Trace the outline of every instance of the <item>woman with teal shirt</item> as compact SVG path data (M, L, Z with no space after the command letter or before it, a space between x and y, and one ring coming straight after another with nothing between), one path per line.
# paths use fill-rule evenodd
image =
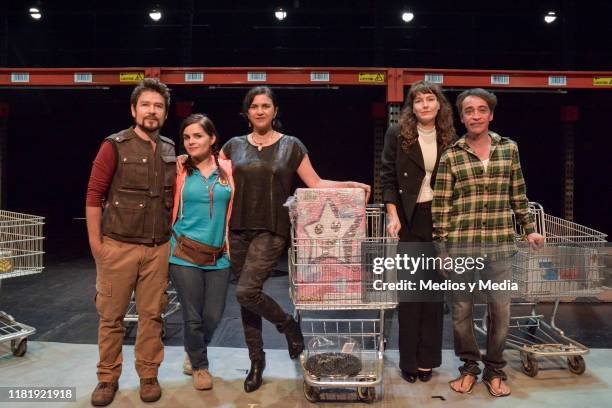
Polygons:
M212 378L208 370L207 346L223 314L230 273L229 264L229 248L227 244L227 224L230 216L233 193L233 182L231 174L231 161L218 158L218 137L214 124L206 115L194 114L184 120L180 129L180 135L189 158L177 173L175 196L173 214L173 232L171 240L171 252L169 272L180 302L184 323L184 346L187 354L184 366L185 374L193 374L193 387L199 390L212 389ZM197 264L177 248L177 240L188 239L217 249L220 256L202 264Z

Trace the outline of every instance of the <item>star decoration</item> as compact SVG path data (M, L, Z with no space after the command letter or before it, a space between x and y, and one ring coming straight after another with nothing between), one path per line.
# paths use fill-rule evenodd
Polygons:
M348 236L357 219L353 218L342 218L338 216L338 210L328 198L324 205L321 213L318 219L304 226L304 230L309 238L313 239L311 253L311 258L328 257L336 257L345 262L351 262L352 246L350 243L339 241L352 238L352 236Z

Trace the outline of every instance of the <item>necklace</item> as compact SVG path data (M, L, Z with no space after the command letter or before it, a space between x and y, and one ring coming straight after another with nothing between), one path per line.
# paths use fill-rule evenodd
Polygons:
M214 188L216 183L219 182L220 178L220 174L217 174L217 175L212 184L211 186L209 182L208 183L208 179L200 170L200 175L202 179L206 186L209 193L209 216L212 220L213 213L214 199Z
M266 140L261 142L258 142L255 138L255 134L253 133L251 133L251 141L255 144L257 145L257 149L261 152L264 146L264 144L268 143L270 139L274 136L274 130L271 135L271 136L266 135Z

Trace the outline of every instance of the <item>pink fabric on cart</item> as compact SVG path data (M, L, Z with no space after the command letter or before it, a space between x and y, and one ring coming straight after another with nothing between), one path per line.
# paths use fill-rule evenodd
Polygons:
M295 222L294 224L297 250L297 290L298 300L315 302L344 300L359 301L362 291L361 281L362 277L361 266L361 241L366 237L365 197L362 189L296 189Z

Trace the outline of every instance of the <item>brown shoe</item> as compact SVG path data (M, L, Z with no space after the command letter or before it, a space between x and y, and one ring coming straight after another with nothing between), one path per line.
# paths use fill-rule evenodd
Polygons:
M189 358L187 354L185 353L183 365L183 373L186 375L193 375L193 369Z
M108 405L114 401L115 394L118 389L118 382L99 382L96 387L92 393L91 398L91 404L94 406L104 406Z
M193 385L195 389L200 390L209 390L213 388L213 381L208 369L198 369L193 372Z
M158 381L156 377L146 378L140 379L140 397L143 402L154 402L160 399L162 393L161 388Z

